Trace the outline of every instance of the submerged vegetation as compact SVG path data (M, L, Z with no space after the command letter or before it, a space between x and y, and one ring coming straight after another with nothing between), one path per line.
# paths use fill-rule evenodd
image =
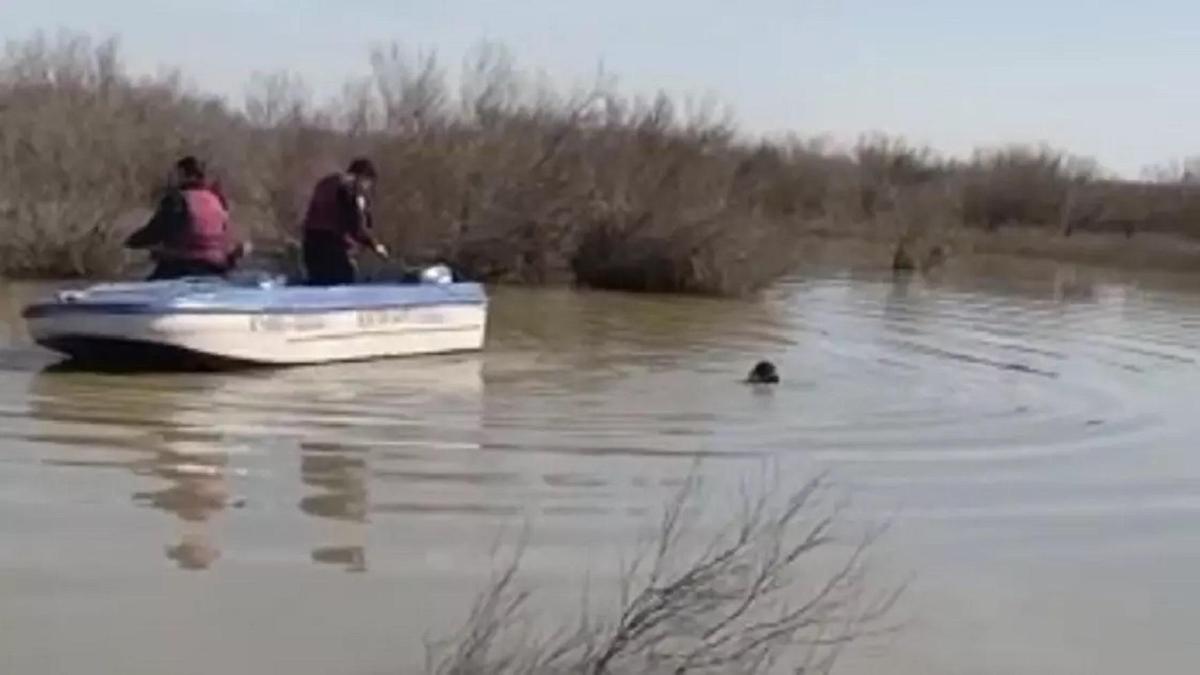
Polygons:
M0 270L10 276L98 276L122 273L129 261L119 244L145 214L170 162L186 152L208 157L233 202L235 221L264 249L286 258L294 248L301 211L314 180L355 154L370 154L382 171L376 218L382 239L412 263L443 259L476 279L516 283L574 283L612 289L737 294L758 289L789 269L817 237L867 237L896 244L912 267L938 261L955 233L983 236L1018 226L1061 239L1082 232L1113 232L1128 236L1150 231L1200 238L1200 190L1189 164L1162 170L1144 182L1107 181L1096 164L1048 148L1016 146L979 152L967 160L951 160L890 137L865 137L851 149L794 137L752 142L714 105L692 105L661 95L647 100L620 94L604 74L589 86L567 91L525 74L502 47L484 43L452 76L435 55L387 45L371 52L369 76L349 81L335 100L315 103L296 74L283 73L255 76L241 106L191 90L179 72L140 78L124 70L116 42L65 34L53 40L40 35L7 44L0 66Z

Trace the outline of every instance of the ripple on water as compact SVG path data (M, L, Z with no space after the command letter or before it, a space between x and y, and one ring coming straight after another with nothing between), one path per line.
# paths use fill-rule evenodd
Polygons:
M1185 508L1193 482L1157 502L1139 494L1137 481L1151 478L1155 461L1176 461L1177 439L1196 429L1184 407L1155 391L1166 376L1179 383L1200 357L1189 339L1195 302L1167 295L1143 304L1137 296L1098 294L1083 303L1066 303L1037 295L833 279L782 286L753 303L510 290L497 293L487 352L481 356L300 369L270 373L155 377L16 372L0 393L1 441L18 443L0 462L88 475L88 480L112 480L112 498L159 509L191 522L208 522L243 495L248 510L290 507L306 518L393 528L415 517L501 517L528 511L582 521L642 514L670 491L669 482L697 458L729 477L770 457L840 467L849 482L884 499L916 503L928 517L981 518L1086 511L1102 501L1119 510ZM771 392L754 391L737 383L750 363L767 356L780 366L785 382ZM366 570L369 550L357 545L318 545L306 558ZM1099 473L1121 471L1127 477L1101 499L1083 483ZM115 490L118 473L134 486Z

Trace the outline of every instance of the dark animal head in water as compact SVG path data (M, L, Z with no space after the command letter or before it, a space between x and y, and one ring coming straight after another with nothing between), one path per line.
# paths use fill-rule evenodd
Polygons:
M774 364L768 361L759 361L750 372L747 378L747 382L758 384L774 384L780 382L780 378Z

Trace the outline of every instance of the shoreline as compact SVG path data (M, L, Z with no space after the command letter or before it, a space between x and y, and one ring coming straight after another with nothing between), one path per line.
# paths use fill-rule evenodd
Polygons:
M1078 266L1100 272L1180 276L1200 278L1200 241L1182 235L1166 233L1142 233L1129 237L1115 233L1076 233L1067 237L1038 228L1014 226L997 232L955 230L938 237L927 237L906 245L915 263L914 274L929 274L944 270L964 275L980 272L997 262L1015 262ZM895 271L893 265L899 238L861 229L854 233L825 232L804 236L802 245L807 249L801 268L814 263L839 265L862 271ZM934 254L934 249L940 249L942 253Z
M915 264L911 274L925 277L949 273L957 277L986 276L991 269L1010 267L1014 264L1079 267L1095 273L1195 279L1200 284L1200 241L1181 235L1166 233L1140 233L1129 237L1116 233L1075 233L1068 238L1039 228L1014 226L993 233L962 228L937 237L918 238L905 244ZM801 275L818 267L833 267L863 273L893 273L899 237L868 225L848 228L820 228L795 236L799 250L796 263L780 279ZM117 275L48 276L0 274L0 283L133 281L143 277L132 272L148 265L126 264ZM259 264L239 268L288 275L297 275L292 253L283 247L264 246L255 250L251 260ZM496 286L535 287L579 287L591 290L688 297L705 297L713 294L678 291L653 292L610 288L553 280L533 284L502 281L488 282ZM362 265L364 279L378 278L387 266L371 260Z

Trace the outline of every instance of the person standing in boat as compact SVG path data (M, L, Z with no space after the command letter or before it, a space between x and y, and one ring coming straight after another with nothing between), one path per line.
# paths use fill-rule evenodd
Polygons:
M157 264L148 280L172 279L190 276L222 276L231 270L245 252L245 246L234 241L229 229L228 204L218 185L208 180L204 166L196 157L188 156L178 161L174 168L173 184L159 203L157 210L149 222L126 240L126 247L134 249L149 249Z
M347 170L329 175L320 180L314 188L303 224L303 256L309 285L338 285L355 283L357 271L352 256L356 247L361 246L371 249L381 257L387 258L388 251L372 234L373 223L369 200L378 174L371 160L359 158L352 161Z

